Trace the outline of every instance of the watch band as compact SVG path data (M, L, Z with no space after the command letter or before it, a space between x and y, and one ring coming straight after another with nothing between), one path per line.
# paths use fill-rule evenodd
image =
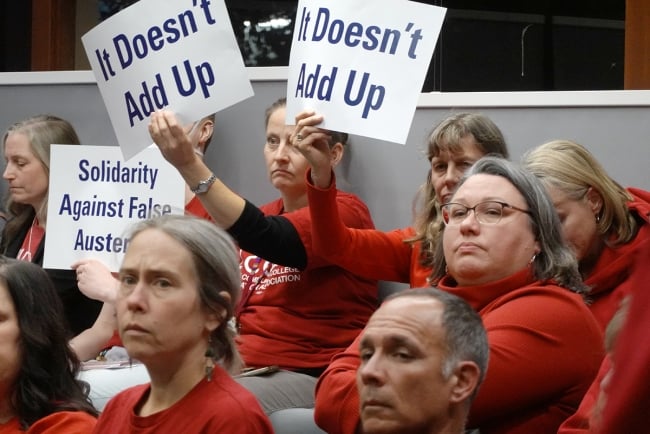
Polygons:
M195 194L201 194L207 192L212 184L214 183L217 178L215 174L210 174L212 175L208 178L199 182L197 186L194 188L190 188L191 192Z

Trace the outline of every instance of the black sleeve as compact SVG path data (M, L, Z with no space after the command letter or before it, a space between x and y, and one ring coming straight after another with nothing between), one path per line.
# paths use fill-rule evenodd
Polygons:
M289 220L281 216L265 216L260 209L248 201L246 201L244 210L239 218L228 230L230 234L238 243L240 248L276 264L294 267L304 271L307 264L307 253L300 237L296 229Z

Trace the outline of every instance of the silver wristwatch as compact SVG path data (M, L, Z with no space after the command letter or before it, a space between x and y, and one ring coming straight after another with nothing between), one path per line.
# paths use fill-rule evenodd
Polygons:
M217 178L215 174L213 174L208 178L199 182L198 185L194 188L190 188L191 192L195 194L201 194L206 193Z

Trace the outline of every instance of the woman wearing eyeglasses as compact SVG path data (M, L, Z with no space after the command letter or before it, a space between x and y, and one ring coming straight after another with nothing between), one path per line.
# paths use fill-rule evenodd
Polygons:
M579 293L585 291L573 253L563 243L558 217L542 185L531 175L504 159L485 156L472 166L442 210L445 225L434 249L432 283L467 300L482 316L490 343L490 360L485 381L470 411L468 428L479 428L482 433L554 433L562 421L576 408L597 370L602 356L600 330ZM354 433L359 423L359 401L354 386L354 374L359 364L357 341L334 359L319 381L316 404L316 422L330 433ZM313 124L304 129L301 147L312 163L311 179L313 184L309 192L314 238L335 237L327 233L335 216L327 208L327 186L321 177L325 171L318 169L318 145L305 144L305 134L317 131ZM388 266L391 257L378 250L372 257L378 268ZM381 409L386 420L395 417L389 405ZM404 357L404 369L409 369L409 359Z

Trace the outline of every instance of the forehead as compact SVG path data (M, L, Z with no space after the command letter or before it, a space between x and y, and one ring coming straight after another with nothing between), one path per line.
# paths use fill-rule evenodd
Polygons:
M523 204L524 200L523 196L510 181L503 177L495 175L481 174L477 174L469 177L458 189L452 198L453 201L462 201L501 200L514 204Z
M271 128L273 126L274 128L285 127L285 118L286 110L284 106L275 109L271 114L268 119L268 123L267 128Z
M8 289L5 283L0 281L0 312L8 313L14 311L14 303L11 297Z
M558 207L570 205L575 203L579 201L570 197L568 193L559 188L552 185L545 185L545 188L550 198L554 205L554 206Z
M473 135L470 132L456 141L451 141L444 139L436 143L433 150L433 158L442 159L462 158L467 156L478 157L485 155L483 151Z
M4 149L5 153L17 153L33 155L29 139L26 135L20 132L12 132L7 135L4 145Z
M391 336L399 336L409 339L413 339L426 346L439 343L441 339L441 330L443 307L441 303L433 298L423 297L400 297L385 302L371 317L364 331L364 339L380 339Z
M122 268L135 266L156 267L160 266L164 264L172 269L181 269L183 266L192 265L192 258L190 252L184 245L161 230L156 228L148 228L137 234L130 241L123 262Z

